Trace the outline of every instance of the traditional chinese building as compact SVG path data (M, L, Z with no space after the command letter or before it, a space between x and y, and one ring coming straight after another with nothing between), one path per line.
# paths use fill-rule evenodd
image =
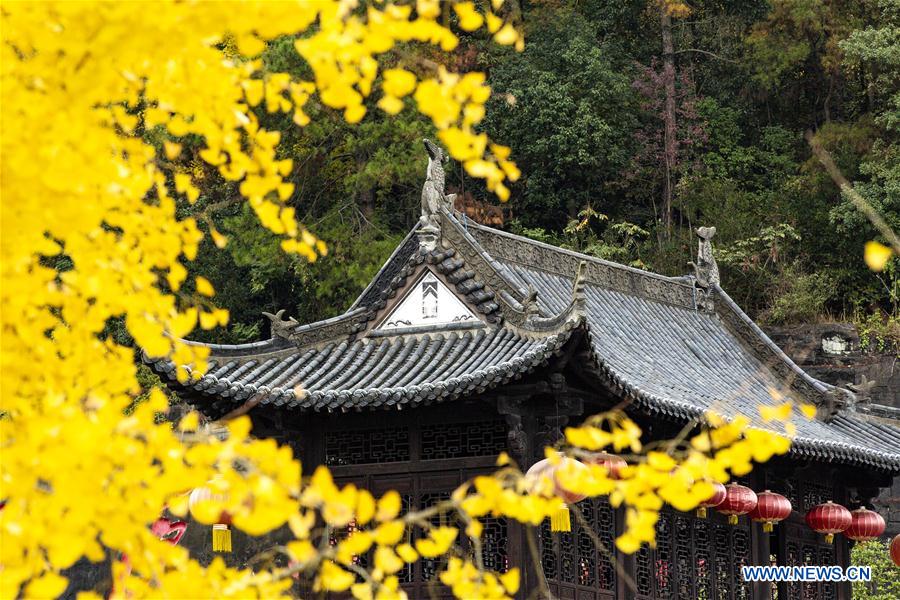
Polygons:
M443 191L440 150L430 146L429 178L423 194L423 216L358 299L341 316L304 325L272 315L272 339L241 345L210 345L212 363L205 377L180 387L169 362L152 364L182 396L211 418L246 410L257 434L293 445L306 466L327 464L341 483L353 482L377 493L398 489L408 507L424 507L441 499L468 477L493 470L497 453L507 451L525 468L537 460L543 447L560 439L563 426L619 406L641 425L648 439L670 439L690 420L711 409L724 415L745 414L762 429L757 406L776 404L779 394L817 405L820 414L813 420L796 419L797 435L789 454L759 467L741 482L751 489L780 492L792 502L793 514L768 533L744 516L734 527L713 510L707 519L666 509L659 522L656 548L621 557L622 569L595 547L585 523L609 549L622 526L622 515L602 500L580 502L581 515L570 532L554 533L545 524L539 539L540 564L555 596L570 599L661 598L772 599L771 584L749 584L741 580L742 565L848 565L849 541L839 534L832 545L805 524L804 515L812 506L831 500L852 509L866 504L900 473L900 429L867 419L856 410L857 395L813 379L789 359L720 287L710 240L715 230L703 228L695 273L681 277L668 277L601 260L477 224L452 211ZM487 567L502 571L516 565L524 571L526 589L532 589L538 577L521 528L502 519L485 519L483 558ZM779 599L850 598L849 584L778 584ZM411 597L426 597L440 564L424 560L400 574Z

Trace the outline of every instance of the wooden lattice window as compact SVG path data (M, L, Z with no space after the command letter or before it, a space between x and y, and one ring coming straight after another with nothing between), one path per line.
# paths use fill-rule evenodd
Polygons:
M751 564L751 541L749 525L732 526L719 521L713 515L708 519L699 519L688 513L664 511L660 516L656 529L656 549L644 547L635 555L634 564L635 597L644 599L711 600L749 600L751 594L750 585L743 581L741 567Z
M819 540L814 533L807 532L802 525L792 524L786 528L787 538L784 547L784 555L780 563L789 566L801 566L832 565L836 564L835 546ZM837 584L830 582L788 582L780 584L785 592L785 597L789 600L834 600L837 596Z
M541 526L540 534L541 548L541 561L544 574L555 594L562 597L595 598L613 598L616 592L615 539L615 513L605 498L582 501L576 507L588 528L599 538L606 552L598 549L590 533L581 524L581 519L574 519L572 532L552 532L546 520Z
M448 423L425 425L421 428L421 460L429 460L485 456L494 456L505 450L507 429L503 421L486 421L488 422Z
M410 460L410 441L408 428L400 427L359 430L336 430L328 431L325 435L325 464L331 466L397 462Z
M485 568L494 571L504 573L510 569L509 558L508 537L507 522L505 518L486 517L480 519L483 526L482 541L482 557Z
M768 473L766 479L766 488L772 491L783 495L791 502L793 510L804 513L815 506L830 500L834 500L832 486L824 481L810 477L781 477Z

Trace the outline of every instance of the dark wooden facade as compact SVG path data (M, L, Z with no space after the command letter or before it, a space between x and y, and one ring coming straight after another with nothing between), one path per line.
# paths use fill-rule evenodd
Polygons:
M659 517L656 548L644 547L634 555L622 555L613 543L623 527L623 511L613 509L604 497L580 501L571 532L551 532L547 521L535 532L540 572L531 556L524 527L504 519L484 518L483 557L485 567L502 572L515 565L524 573L523 599L544 576L554 597L564 600L773 600L834 600L851 598L849 583L747 583L740 578L743 565L848 565L850 545L841 535L831 545L805 525L804 516L809 507L830 500L852 507L868 504L880 485L888 485L892 478L886 474L778 457L738 481L757 491L767 489L786 495L794 508L793 514L770 534L744 516L735 527L713 509L705 519L667 507ZM563 373L546 369L509 388L446 405L425 407L410 411L316 415L274 420L262 415L255 418L257 435L279 438L295 446L308 470L319 464L327 465L340 485L351 483L380 495L392 488L401 494L405 510L425 508L449 497L450 492L469 478L494 471L497 454L506 451L526 467L541 458L543 447L559 439L565 426L618 404L608 389L591 395L565 384L571 365ZM400 572L401 582L412 598L449 597L436 578L441 564L427 559ZM632 415L653 439L667 439L677 433L680 423L650 419L636 411Z
M178 384L170 361L148 361L184 397L213 419L237 410L251 415L255 434L291 444L307 470L326 464L340 483L353 483L377 494L395 488L408 508L423 508L446 497L460 482L493 469L498 452L506 451L525 469L541 457L543 448L560 440L564 427L614 407L624 409L641 427L647 441L671 439L689 422L708 411L749 416L754 427L766 427L756 411L787 396L817 406L818 416L809 422L797 415L797 436L789 454L757 468L745 479L751 489L779 491L791 500L795 513L770 535L744 517L733 527L712 510L708 520L666 509L659 520L656 546L625 557L615 552L614 541L623 528L623 515L602 499L581 502L572 533L554 534L545 525L532 541L524 528L497 518L485 520L484 565L500 571L516 566L524 571L523 598L544 578L555 597L574 600L629 599L801 600L850 598L847 584L747 584L740 579L742 565L848 565L848 543L839 535L833 547L807 528L802 518L810 506L829 499L852 508L866 504L900 472L900 428L866 420L864 396L821 382L801 371L718 286L709 230L704 228L699 252L705 261L693 276L666 277L589 257L467 222L465 218L440 209L410 233L352 307L338 317L306 325L275 319L270 340L237 346L212 345L209 373L187 385ZM426 560L402 573L403 584L414 599L442 593L434 578L441 565Z

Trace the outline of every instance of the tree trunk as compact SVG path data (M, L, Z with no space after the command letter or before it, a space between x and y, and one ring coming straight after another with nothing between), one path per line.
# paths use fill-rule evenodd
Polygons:
M660 1L660 7L663 59L663 70L665 95L664 112L664 141L665 177L663 199L663 216L665 235L666 239L671 238L673 221L673 173L677 163L676 95L675 80L674 50L672 36L672 23L665 2Z
M368 187L358 190L358 205L361 213L366 219L370 219L374 212L375 207L374 194L372 189ZM358 154L355 159L358 170L360 173L366 168L366 157Z

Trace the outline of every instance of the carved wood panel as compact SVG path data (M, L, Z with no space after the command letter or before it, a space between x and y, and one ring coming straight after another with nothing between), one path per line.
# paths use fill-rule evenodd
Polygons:
M336 482L340 485L351 483L368 489L378 496L393 488L400 493L405 511L425 509L448 499L452 491L462 482L478 474L478 470L455 469L445 470L398 473L387 475L336 477ZM446 556L434 559L423 559L402 569L398 574L401 584L411 598L451 598L450 591L439 582L438 575L445 567ZM482 557L486 568L505 573L511 566L508 528L506 518L483 518ZM448 525L464 530L464 525L450 515L432 516L429 520L433 526ZM415 540L427 535L423 529L416 527L406 532L406 541L414 544ZM471 558L472 546L465 538L459 538L458 543L460 551ZM355 561L361 565L369 564L371 556L364 556ZM348 532L338 532L339 537Z
M800 517L796 514L789 521L783 522L779 527L779 547L776 559L778 565L795 566L811 565L816 566L827 566L839 564L837 557L837 549L845 542L842 536L836 536L834 544L829 544L824 541L824 537L809 529ZM778 584L778 597L788 600L835 600L840 596L837 584L830 582L783 582Z
M561 599L594 600L615 598L617 589L614 540L616 536L615 523L615 512L604 498L592 500L585 500L576 505L575 509L580 511L585 523L600 540L605 551L599 549L588 532L573 515L571 532L551 532L548 522L543 523L540 530L540 557L545 576L554 595Z
M634 591L624 596L641 600L659 599L674 600L749 600L751 596L750 586L742 580L740 567L751 564L751 527L744 521L732 527L719 515L712 513L708 519L699 519L692 514L666 510L660 516L656 529L656 548L643 547L634 557Z

